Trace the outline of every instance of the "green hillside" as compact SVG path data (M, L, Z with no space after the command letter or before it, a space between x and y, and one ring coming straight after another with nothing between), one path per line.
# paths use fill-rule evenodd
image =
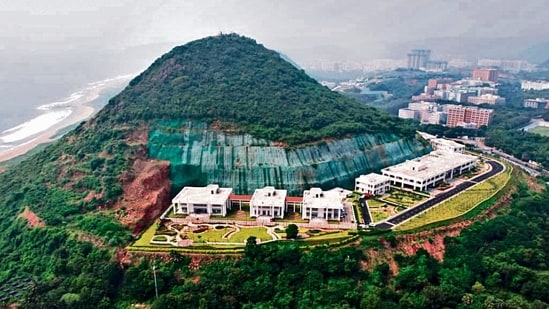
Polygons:
M346 176L336 172L382 160L395 153L407 155L423 151L413 139L413 131L401 121L333 93L252 40L235 35L223 35L195 41L177 48L159 59L95 117L28 159L0 174L0 308L16 302L22 308L430 308L547 308L549 228L546 202L549 194L541 189L536 193L528 190L527 181L518 178L511 207L493 221L475 224L458 238L446 241L447 251L442 263L421 250L416 255L406 256L385 246L397 246L408 237L383 236L390 241L383 241L372 235L362 235L361 241L339 249L299 248L294 241L260 245L248 242L244 256L190 257L178 254L131 256L122 249L135 238L131 231L153 220L147 216L123 225L124 219L136 211L133 207L148 197L148 189L157 186L170 186L167 164L148 157L151 138L160 152L174 145L215 135L220 143L231 140L229 133L241 133L253 143L259 140L265 145L277 142L313 161L315 170L330 170L337 179ZM203 143L211 148L197 145L203 156L230 157L217 152L214 143ZM324 158L311 145L342 159L337 166ZM187 121L196 121L198 130L185 130ZM271 162L255 156L257 168ZM273 171L273 179L282 183L288 182ZM166 142L159 141L158 135L174 139ZM143 178L134 188L125 185ZM154 273L158 288L159 298L155 296ZM146 216L160 209L144 209ZM296 154L292 162L304 161ZM431 243L432 239L421 239L421 243ZM354 138L337 139L349 135ZM184 124L171 127L170 123Z
M398 119L373 108L366 107L354 100L349 99L321 86L304 72L282 59L278 53L267 49L253 40L234 34L206 38L177 47L157 60L144 72L130 82L130 86L111 101L109 105L100 115L99 119L119 123L129 121L159 119L165 120L186 118L209 123L220 121L221 127L248 133L258 138L295 144L317 141L323 138L339 138L348 134L389 132L403 136L412 137L414 132Z

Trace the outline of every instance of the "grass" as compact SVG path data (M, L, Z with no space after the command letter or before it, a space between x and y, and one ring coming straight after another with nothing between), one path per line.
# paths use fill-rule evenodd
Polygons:
M528 130L528 132L535 133L544 136L549 136L549 127L541 126L539 126Z
M143 232L139 238L133 245L134 246L148 246L150 245L150 241L152 240L156 233L157 228L157 224L153 223L148 229Z
M381 211L371 211L372 218L373 222L378 222L387 219L390 215L391 214Z
M167 236L163 235L155 235L152 240L157 241L166 241L168 240Z
M229 242L229 240L225 239L222 238L222 236L232 230L234 230L234 228L226 228L222 229L210 229L207 231L201 233L197 233L189 232L185 234L191 239L196 242Z
M376 199L371 199L367 200L368 207L371 209L372 208L380 208L386 205L386 203L378 200Z
M414 229L426 225L441 221L447 220L458 217L465 214L473 209L478 205L489 199L493 196L506 185L510 178L511 170L509 167L506 171L487 180L447 200L423 213L400 225L395 228L396 231L401 231Z
M358 203L353 203L353 209L355 216L355 218L356 222L360 223L364 223L364 218L363 220L362 214L359 208L360 207Z
M262 241L272 240L272 236L271 235L267 233L267 229L263 227L252 227L250 228L240 228L240 231L233 234L229 239L230 242L237 243L242 243L246 241L250 236L254 236L256 237Z
M389 194L389 195L382 198L387 201L395 203L406 207L410 207L415 205L427 199L427 197L412 192L401 190L393 189Z

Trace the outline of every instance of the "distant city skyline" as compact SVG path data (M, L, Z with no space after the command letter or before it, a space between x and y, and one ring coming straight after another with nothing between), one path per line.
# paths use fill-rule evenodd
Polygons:
M355 0L351 1L329 1L299 2L287 0L273 1L168 1L152 0L135 2L127 0L115 1L52 0L47 2L35 1L4 2L0 8L0 51L21 51L39 53L48 49L61 52L83 49L118 50L146 44L170 43L180 45L192 40L222 32L236 32L256 39L269 48L282 51L300 64L310 59L337 61L363 61L381 58L405 58L407 55L398 56L408 49L419 48L437 50L437 38L446 45L453 39L465 42L477 42L482 39L495 40L511 37L521 38L532 43L549 39L549 28L544 26L549 18L546 8L548 0L516 1L474 1L466 0L449 2L421 0L412 1L394 0L374 3ZM468 51L469 43L456 45ZM452 48L446 48L439 53L453 52Z

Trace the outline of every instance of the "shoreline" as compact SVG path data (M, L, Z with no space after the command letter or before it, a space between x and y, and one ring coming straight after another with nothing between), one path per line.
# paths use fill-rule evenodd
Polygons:
M96 110L90 104L99 98L102 92L125 80L126 79L115 79L98 87L92 87L85 89L85 93L82 97L66 105L71 108L71 114L66 118L44 131L39 133L30 141L14 147L0 153L0 163L16 158L23 155L29 151L42 144L55 141L58 138L54 138L61 130L89 119L95 114ZM5 167L0 167L0 174L7 168Z
M88 119L96 111L91 106L83 105L75 105L72 110L72 112L67 118L46 130L42 132L31 141L15 147L0 153L0 163L13 159L24 154L41 144L54 141L53 137L61 130L75 124ZM2 171L0 167L0 172Z

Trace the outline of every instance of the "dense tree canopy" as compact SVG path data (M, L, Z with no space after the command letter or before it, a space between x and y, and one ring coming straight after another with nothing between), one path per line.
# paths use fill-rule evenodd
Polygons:
M413 138L414 131L398 119L376 109L364 106L355 100L347 98L324 87L304 72L282 59L278 53L267 49L253 40L233 34L205 38L177 47L157 60L145 71L130 82L130 86L112 100L102 112L101 120L121 122L130 120L171 119L189 118L210 123L219 121L222 125L234 127L260 138L296 144L314 141L329 137L341 137L349 134L390 132Z

